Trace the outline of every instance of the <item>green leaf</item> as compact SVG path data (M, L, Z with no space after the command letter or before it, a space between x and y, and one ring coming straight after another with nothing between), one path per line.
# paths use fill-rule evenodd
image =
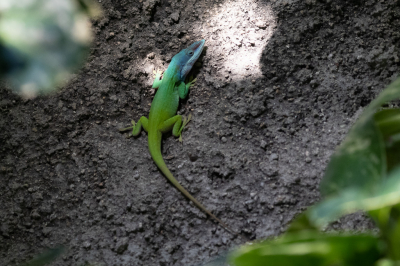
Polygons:
M387 171L389 172L393 169L400 165L400 155L399 157L400 151L400 109L386 109L379 112L375 114L374 119L382 135L385 142L385 149L387 161Z
M399 204L400 179L398 171L392 172L400 163L400 111L396 109L377 111L383 103L400 97L400 79L398 79L382 92L366 109L355 124L343 142L332 157L320 186L321 194L326 198L322 202L307 212L309 219L318 226L323 226L327 223L343 215L360 210L372 211Z
M382 105L383 104L400 98L400 77L393 82L385 89L381 92L377 98L371 102L364 112L362 116L368 116L375 113Z
M380 229L381 238L385 240L387 244L387 253L388 257L397 261L400 261L400 204L396 204L398 205L383 208L371 211L369 213L374 219L379 226L381 230Z
M377 260L376 266L400 266L400 262L396 262L389 259L388 259L384 258L386 259L382 259L378 261Z
M391 206L397 205L400 201L400 168L391 173L388 177L380 182L377 182L373 188L367 189L349 188L344 190L337 195L329 197L324 200L315 206L309 209L308 214L309 218L317 225L321 227L343 215L346 214L352 213L359 210L372 211Z
M385 265L390 260L381 260L385 251L396 262L400 257L400 168L398 164L388 165L393 156L399 156L389 152L389 148L400 143L400 128L398 124L400 117L400 111L382 111L375 114L383 103L400 97L400 78L382 92L379 97L370 104L353 127L343 143L332 157L321 184L321 192L327 198L316 206L309 209L306 214L298 217L291 226L286 234L278 239L241 247L230 256L231 264L238 266L259 266L263 265L290 266L316 266ZM350 213L359 210L368 210L380 226L385 226L383 241L373 236L363 235L323 235L315 229L322 226L344 214Z
M315 225L313 221L311 221L309 217L306 213L302 213L302 214L295 218L296 219L292 222L291 222L290 226L286 232L287 233L292 233L301 231L305 230L312 231L318 231L318 229Z
M387 87L365 110L353 127L346 138L332 157L320 186L322 195L325 196L339 195L343 189L356 188L367 190L383 180L386 174L386 163L385 144L380 129L385 123L392 125L394 123L379 118L386 118L386 113L378 114L377 124L374 119L374 115L383 103L400 98L400 77ZM386 135L387 128L383 131Z
M369 235L329 235L323 234L313 231L304 231L300 232L288 234L276 240L263 242L256 244L243 246L231 254L231 264L237 266L306 266L333 265L338 266L343 265L361 265L365 266L372 265L381 257L381 246L378 239Z
M400 132L400 109L387 109L377 112L374 116L374 120L378 127L384 139L385 139Z
M351 189L349 188L368 190L372 188L383 180L386 174L386 165L385 146L381 135L373 119L373 115L365 116L363 115L360 119L354 126L344 141L332 157L330 162L327 167L325 175L320 185L322 195L326 196L342 194L343 189Z

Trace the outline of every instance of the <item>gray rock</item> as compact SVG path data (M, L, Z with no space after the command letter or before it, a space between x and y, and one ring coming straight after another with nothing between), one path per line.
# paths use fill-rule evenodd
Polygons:
M115 251L119 254L121 254L125 252L125 250L127 250L129 243L129 238L127 237L124 237L120 238L117 242L115 247Z

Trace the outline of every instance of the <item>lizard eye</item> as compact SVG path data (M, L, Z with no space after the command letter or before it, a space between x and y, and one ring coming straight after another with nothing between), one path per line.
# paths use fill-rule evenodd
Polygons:
M189 55L193 55L193 51L191 51L190 50Z

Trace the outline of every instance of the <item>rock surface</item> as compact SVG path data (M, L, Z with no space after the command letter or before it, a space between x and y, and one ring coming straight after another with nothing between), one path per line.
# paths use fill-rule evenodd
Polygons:
M196 208L168 182L153 163L148 152L145 132L135 139L119 133L118 129L148 113L154 93L151 89L153 69L166 69L173 55L197 40L205 38L207 49L194 71L198 81L180 107L179 114L193 114L192 121L183 135L183 146L169 134L163 140L163 154L170 169L184 187L216 215L232 227L255 240L281 234L293 218L320 199L318 185L331 155L364 107L397 76L399 65L400 26L398 1L258 0L211 1L207 0L169 0L119 1L103 0L104 17L93 22L96 39L90 56L82 70L57 94L24 101L0 85L0 205L0 265L17 265L48 247L64 244L69 250L53 265L81 265L86 262L101 265L193 265L201 263L245 241L234 237ZM374 226L363 214L355 214L341 219L333 224L334 229L365 230Z

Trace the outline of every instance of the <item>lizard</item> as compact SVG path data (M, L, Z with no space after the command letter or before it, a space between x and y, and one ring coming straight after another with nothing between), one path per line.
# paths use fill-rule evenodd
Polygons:
M204 47L205 39L192 43L188 48L182 50L173 57L161 80L162 71L156 71L152 88L158 88L151 105L149 118L142 116L136 124L132 119L132 126L120 129L121 132L132 129L132 136L138 136L143 128L148 134L148 146L152 159L161 171L174 186L200 209L218 222L228 231L236 235L237 233L229 227L206 208L183 187L172 174L164 161L161 151L162 134L172 130L172 134L182 142L182 131L190 120L192 116L184 117L176 114L179 103L179 99L185 99L191 86L195 83L197 79L185 83L186 77L201 54Z

